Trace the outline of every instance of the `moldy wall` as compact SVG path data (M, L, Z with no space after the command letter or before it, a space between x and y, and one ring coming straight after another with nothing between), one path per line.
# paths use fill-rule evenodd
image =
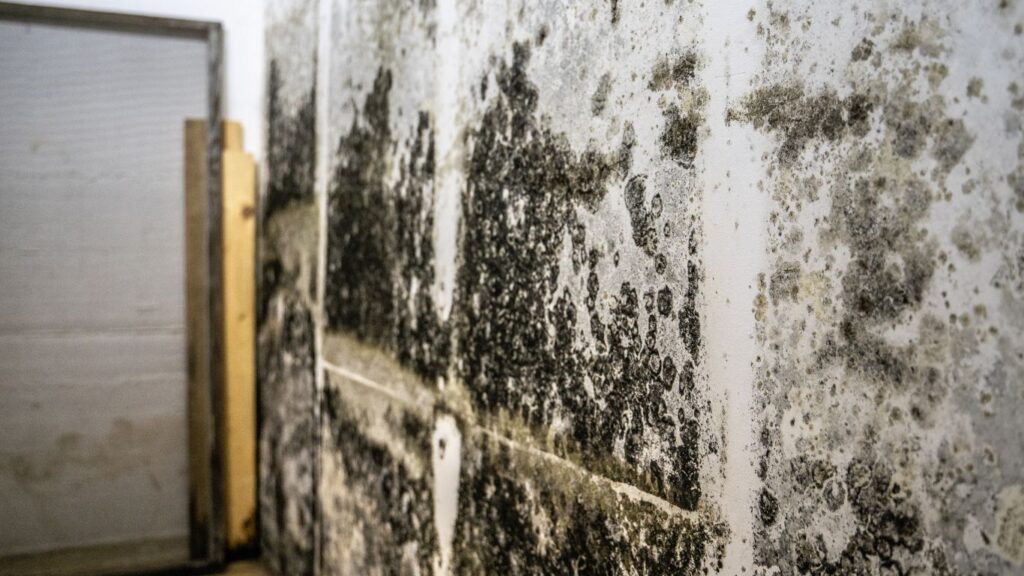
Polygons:
M1017 415L1024 407L1024 122L1024 8L1017 2L783 2L428 0L271 0L267 15L267 160L262 212L260 333L261 431L261 528L265 553L280 574L578 573L641 574L929 574L1016 573L1024 563L1024 456Z

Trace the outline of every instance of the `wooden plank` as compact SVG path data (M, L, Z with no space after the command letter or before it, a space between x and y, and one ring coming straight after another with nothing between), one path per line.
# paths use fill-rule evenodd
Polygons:
M255 166L252 156L242 150L242 128L237 122L224 122L224 149L222 159L222 232L224 325L225 379L222 425L222 459L224 475L224 489L226 544L229 552L251 549L255 547L256 473L255 320Z
M208 212L209 178L207 147L208 138L207 121L191 119L185 121L186 290L186 319L188 380L189 458L190 466L190 551L193 558L208 557L210 525L213 521L212 474L209 455L213 437L211 395L211 360L209 250L209 221Z

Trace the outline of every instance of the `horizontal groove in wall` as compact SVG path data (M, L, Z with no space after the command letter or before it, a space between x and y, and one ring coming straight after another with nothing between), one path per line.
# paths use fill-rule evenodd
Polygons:
M635 500L651 504L664 513L698 522L702 516L700 512L683 509L658 496L642 490L630 484L617 481L592 471L560 456L533 446L526 445L494 431L478 425L471 425L471 431L495 440L513 449L564 467L581 474L591 480L608 486L615 492ZM399 403L409 406L420 406L419 402L389 387L339 365L323 360L323 366L325 370L354 383L386 396Z

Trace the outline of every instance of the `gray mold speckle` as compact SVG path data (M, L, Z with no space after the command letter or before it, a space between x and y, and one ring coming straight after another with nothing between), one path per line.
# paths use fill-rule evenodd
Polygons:
M834 140L851 131L862 136L867 131L867 123L872 107L871 101L864 95L856 94L846 98L840 98L830 91L806 97L803 85L797 82L785 82L757 89L747 97L738 110L730 110L729 119L740 119L750 122L757 128L780 133L782 141L778 154L782 162L793 162L809 141L815 138Z
M801 58L785 61L806 34L817 33L808 19L799 32L787 25L770 34L763 82L729 116L777 136L776 155L765 183L771 191L773 215L769 230L773 257L756 315L762 354L757 385L761 406L761 490L754 552L761 567L777 567L783 574L1008 573L1005 551L994 545L996 496L1004 482L1019 482L1019 467L981 473L982 452L969 447L987 437L998 444L997 451L1019 461L1020 443L1008 440L1008 420L999 425L985 415L987 394L977 369L1000 359L988 329L974 330L964 309L974 309L982 286L969 293L960 289L991 248L986 236L960 224L941 235L949 214L965 219L964 207L947 190L947 183L981 168L969 154L981 139L944 87L949 70L943 61L953 41L931 20L877 27L853 48L848 71L815 91L789 79L788 65L800 66ZM1002 189L973 207L1001 222L1008 190ZM802 19L799 7L789 14L776 3L774 20L788 23Z
M698 67L698 56L693 52L687 52L674 59L663 58L658 60L652 70L652 77L649 83L649 89L653 91L660 91L667 90L673 87L687 87L694 81L696 71Z
M601 77L598 85L591 99L591 111L594 116L600 116L605 108L612 86L611 73L604 73Z

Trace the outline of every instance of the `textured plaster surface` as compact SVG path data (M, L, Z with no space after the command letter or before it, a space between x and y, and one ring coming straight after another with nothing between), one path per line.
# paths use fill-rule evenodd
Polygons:
M365 574L1014 573L1024 560L1024 451L1019 440L1022 370L1022 85L1021 9L1014 3L940 3L692 2L338 1L326 6L281 0L269 10L268 170L263 231L261 502L264 544L280 573Z

